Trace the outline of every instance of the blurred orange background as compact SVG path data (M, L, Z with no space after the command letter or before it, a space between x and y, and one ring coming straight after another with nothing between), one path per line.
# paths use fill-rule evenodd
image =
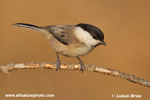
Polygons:
M133 74L138 77L143 78L150 81L150 27L150 1L148 0L77 0L9 0L0 0L0 65L6 64L11 62L16 63L43 62L56 62L56 53L51 47L44 35L40 33L33 31L21 28L13 27L12 25L19 22L32 24L40 26L63 24L71 24L86 23L94 25L100 28L104 33L107 46L99 46L94 49L91 53L81 58L85 64L94 64L98 66L105 67L118 70L129 74ZM88 72L81 73L80 71L70 71L62 70L58 71L46 69L24 69L24 70L11 71L9 76L1 73L0 77L1 81L0 100L15 100L26 99L30 100L33 98L6 98L4 95L10 93L15 94L20 93L35 94L33 93L42 94L53 94L56 96L53 98L36 98L36 100L46 99L63 100L109 100L114 99L111 94L139 94L142 96L142 100L150 100L149 88L118 78L106 75ZM60 55L61 62L70 63L78 63L78 59L65 57Z

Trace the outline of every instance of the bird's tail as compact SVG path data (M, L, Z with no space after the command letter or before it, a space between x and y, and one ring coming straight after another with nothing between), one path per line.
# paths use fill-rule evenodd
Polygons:
M32 30L43 33L45 33L46 30L41 27L36 26L34 25L23 23L15 23L17 24L12 24L15 26L24 28Z

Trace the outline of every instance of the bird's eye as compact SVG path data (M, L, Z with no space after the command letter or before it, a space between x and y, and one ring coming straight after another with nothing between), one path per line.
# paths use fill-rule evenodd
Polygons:
M94 39L97 39L97 36L93 36Z
M65 37L65 35L61 35L61 37Z

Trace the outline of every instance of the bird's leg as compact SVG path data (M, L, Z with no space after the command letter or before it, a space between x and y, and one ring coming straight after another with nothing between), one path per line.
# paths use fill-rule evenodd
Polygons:
M82 71L82 73L83 73L85 66L82 60L78 57L77 58L79 59L79 63L81 67L80 71Z
M56 51L57 56L56 67L57 65L56 72L59 68L60 70L60 65L61 65L58 54Z

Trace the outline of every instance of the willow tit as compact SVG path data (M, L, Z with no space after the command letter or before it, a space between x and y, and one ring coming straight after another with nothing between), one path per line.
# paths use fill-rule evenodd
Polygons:
M79 57L87 54L92 51L95 47L102 44L102 45L106 46L106 44L104 41L104 35L102 31L98 28L92 25L88 24L80 23L76 25L55 25L43 26L41 27L29 24L23 23L15 23L17 24L12 24L18 27L21 27L33 30L39 32L43 33L49 41L53 49L56 51L57 57L56 66L57 64L56 72L60 67L60 63L61 65L59 58L58 53L68 57L75 57L79 59L79 63L81 67L81 71L83 72L85 66L83 62Z

